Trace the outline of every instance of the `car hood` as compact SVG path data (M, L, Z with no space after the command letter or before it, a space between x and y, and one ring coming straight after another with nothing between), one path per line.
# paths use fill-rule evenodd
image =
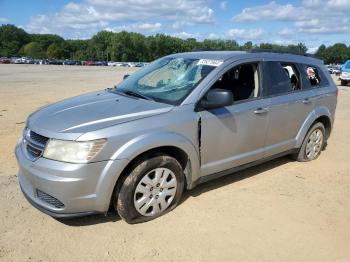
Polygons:
M120 95L107 91L101 91L75 97L58 102L42 108L31 114L28 119L27 126L35 132L45 136L61 139L75 140L82 134L88 132L139 119L169 112L174 107L162 103Z

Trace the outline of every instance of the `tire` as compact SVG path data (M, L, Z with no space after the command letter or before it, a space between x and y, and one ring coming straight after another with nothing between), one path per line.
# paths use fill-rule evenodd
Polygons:
M310 128L305 137L302 145L298 151L294 154L291 155L292 159L293 159L300 162L304 162L311 161L317 159L326 145L326 135L325 128L323 124L319 122L317 122ZM321 141L313 145L312 139L318 141L318 134L320 137ZM309 149L312 148L312 150Z
M144 222L152 220L174 209L181 199L184 188L184 176L182 168L178 161L174 158L167 155L156 155L151 157L141 159L134 164L127 173L119 189L116 186L116 191L114 195L113 202L115 208L120 217L128 223L131 224Z

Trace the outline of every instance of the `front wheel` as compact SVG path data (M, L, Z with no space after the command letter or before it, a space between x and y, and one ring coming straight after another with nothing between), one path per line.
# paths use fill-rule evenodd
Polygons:
M292 155L292 158L296 160L301 162L310 161L316 159L321 153L325 146L326 140L325 132L325 128L323 124L319 122L313 125L310 129L306 135L302 145L298 152Z
M138 223L151 220L162 215L176 207L180 200L184 187L184 176L182 168L178 161L172 157L165 155L160 155L139 161L131 168L124 181L119 191L115 193L114 201L114 205L119 215L128 223Z

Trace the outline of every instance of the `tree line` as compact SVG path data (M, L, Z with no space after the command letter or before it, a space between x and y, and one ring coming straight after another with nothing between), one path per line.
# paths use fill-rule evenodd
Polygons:
M151 61L168 54L200 50L237 50L247 51L256 48L283 51L304 54L308 51L304 43L300 43L286 46L268 43L262 43L254 46L250 40L241 45L236 40L227 40L219 39L215 40L207 39L199 41L194 38L183 39L163 34L159 34L148 36L138 33L124 31L120 32L101 31L94 35L91 39L79 40L65 39L57 35L51 34L29 34L24 30L13 25L8 24L0 26L0 57L26 56L39 59L48 58L64 59L85 60L96 60L121 61L125 62L130 61L142 61L146 62ZM335 44L336 48L321 46L316 53L316 56L330 62L342 63L349 55L350 48L343 44ZM337 50L341 51L342 55L337 54Z
M316 57L323 60L327 64L343 64L346 60L350 59L350 45L348 46L342 43L336 43L336 44L326 47L325 45L321 45L318 49L315 54Z

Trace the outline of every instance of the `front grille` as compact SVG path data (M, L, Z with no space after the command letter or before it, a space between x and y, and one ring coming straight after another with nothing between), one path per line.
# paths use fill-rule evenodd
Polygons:
M60 201L54 197L38 189L36 189L37 197L41 200L52 206L56 208L64 208L64 204Z
M32 156L36 158L40 157L42 153L42 151L37 149L33 147L29 144L28 143L26 148L28 153Z
M43 145L45 145L48 140L48 138L43 136L36 133L31 130L30 131L30 138L34 141Z
M38 134L27 128L24 131L24 140L23 140L27 154L32 161L40 157L42 154L45 148L46 144L49 139L49 138L43 136Z

